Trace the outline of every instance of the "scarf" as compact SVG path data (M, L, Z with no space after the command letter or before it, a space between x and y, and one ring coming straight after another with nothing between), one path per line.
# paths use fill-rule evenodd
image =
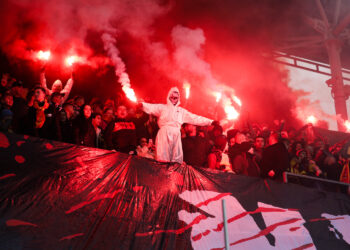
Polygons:
M49 103L45 100L43 105L39 105L39 102L37 101L34 102L33 106L36 110L36 117L35 124L35 128L42 128L45 122L45 115L44 111L49 107Z

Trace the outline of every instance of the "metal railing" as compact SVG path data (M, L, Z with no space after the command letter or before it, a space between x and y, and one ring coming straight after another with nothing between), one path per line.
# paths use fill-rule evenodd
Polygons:
M312 176L302 175L289 172L284 172L283 175L283 179L284 183L289 183L302 184L300 185L316 188L324 191L337 192L346 193L350 195L350 183L345 183L343 182L326 179L316 177ZM297 182L293 181L289 181L293 178L287 178L289 177L295 177L294 180L298 180Z

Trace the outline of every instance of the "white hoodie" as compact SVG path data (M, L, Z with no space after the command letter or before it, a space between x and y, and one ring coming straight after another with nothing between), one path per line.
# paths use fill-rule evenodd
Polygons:
M172 87L167 96L167 104L156 104L142 103L144 112L158 117L158 124L160 129L157 135L156 142L156 160L160 161L169 162L174 162L183 163L183 156L181 140L181 135L180 128L183 123L189 123L194 125L203 126L207 126L211 124L213 120L193 114L181 107L179 107L180 102L180 98L176 105L172 104L169 98L172 92L176 92L180 93L177 87Z

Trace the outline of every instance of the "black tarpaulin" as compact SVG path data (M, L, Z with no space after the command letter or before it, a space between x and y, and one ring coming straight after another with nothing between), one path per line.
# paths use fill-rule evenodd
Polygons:
M0 249L224 249L224 233L221 201L225 198L227 208L229 239L231 249L350 249L350 199L347 195L324 192L291 184L286 184L211 170L176 164L164 164L138 157L99 149L89 148L24 136L0 133Z

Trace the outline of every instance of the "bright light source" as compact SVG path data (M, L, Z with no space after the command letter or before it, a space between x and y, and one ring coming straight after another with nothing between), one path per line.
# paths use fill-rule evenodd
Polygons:
M307 123L310 123L314 125L317 123L317 118L315 116L311 115L307 117Z
M239 114L237 110L232 106L230 105L226 105L224 109L227 116L227 119L230 120L234 120L238 118Z
M51 52L49 51L44 51L40 50L37 54L37 57L39 60L48 61L51 55Z
M78 61L78 57L74 55L72 56L67 57L65 61L67 66L71 67L72 65Z
M185 98L188 99L190 95L190 90L191 86L189 82L185 81L184 80L183 87L185 90Z
M217 92L215 93L216 99L217 104L219 102L220 102L222 95L222 93L221 92Z
M242 106L242 102L241 101L237 96L233 96L233 101L241 107Z

